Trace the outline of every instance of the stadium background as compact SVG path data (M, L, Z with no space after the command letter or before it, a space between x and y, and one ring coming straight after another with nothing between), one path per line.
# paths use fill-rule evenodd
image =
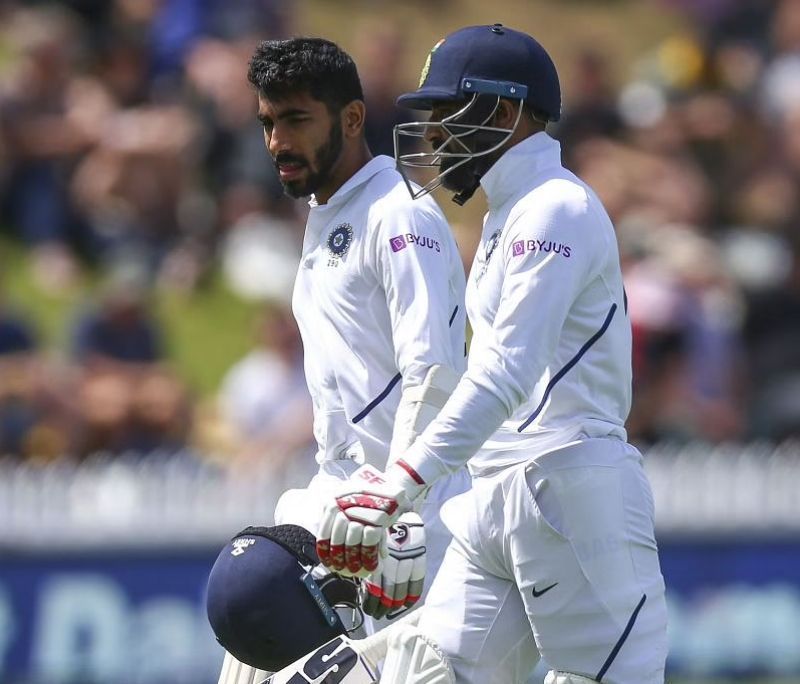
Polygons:
M341 43L359 63L367 94L373 151L390 152L394 94L415 84L425 53L442 35L464 24L504 22L537 35L559 63L564 85L564 120L555 130L570 165L599 191L618 227L635 338L635 405L629 434L646 453L658 507L660 546L671 606L669 682L800 682L800 302L799 221L800 211L800 2L793 0L494 0L490 11L478 0L83 0L55 4L0 0L0 464L0 682L7 684L214 683L221 658L202 614L205 577L223 540L248 523L267 522L281 489L303 481L311 470L308 401L303 390L299 343L286 307L304 219L304 205L282 200L260 139L244 68L256 40L299 33L323 35ZM461 211L440 196L469 264L483 209L480 196Z

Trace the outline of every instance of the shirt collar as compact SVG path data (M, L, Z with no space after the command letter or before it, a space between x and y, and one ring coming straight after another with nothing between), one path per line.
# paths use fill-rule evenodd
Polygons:
M373 158L363 166L354 174L333 194L325 205L318 205L316 198L313 194L309 200L309 205L312 209L317 208L324 208L330 206L337 206L345 202L350 194L360 186L368 182L373 176L382 171L389 168L395 168L395 163L394 159L385 155L380 155Z
M500 206L520 189L529 185L531 178L543 168L560 164L560 143L544 132L539 132L518 143L506 151L482 177L480 182L485 192L490 207Z

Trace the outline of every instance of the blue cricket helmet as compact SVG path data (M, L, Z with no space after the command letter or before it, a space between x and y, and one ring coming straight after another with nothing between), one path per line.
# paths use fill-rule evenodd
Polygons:
M422 72L418 90L399 96L397 104L414 109L431 110L433 102L462 100L476 93L522 99L533 110L549 121L558 121L561 114L561 90L556 68L548 52L530 35L498 24L465 27L450 34L436 44L429 55Z
M309 531L297 525L280 525L272 527L249 527L236 535L221 551L210 573L207 590L207 612L209 621L219 643L239 661L262 670L276 672L329 640L348 631L333 608L342 605L358 609L357 582L321 570L315 548L315 538Z

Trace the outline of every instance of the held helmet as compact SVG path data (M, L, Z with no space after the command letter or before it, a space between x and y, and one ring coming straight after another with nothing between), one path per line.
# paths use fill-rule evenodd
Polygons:
M219 643L239 661L259 669L273 672L278 671L331 639L348 631L335 608L343 606L359 612L357 581L340 577L322 569L315 551L315 538L309 531L297 525L279 525L272 527L248 527L236 535L221 551L210 573L207 591L207 612L209 621Z
M417 198L439 187L454 170L469 164L475 166L475 182L467 196L460 202L458 194L454 199L460 203L469 198L477 187L478 180L485 170L476 160L500 149L516 130L525 107L535 119L543 122L558 121L561 110L561 91L556 67L546 50L531 36L499 24L467 27L454 32L438 42L431 51L423 68L418 89L400 96L397 104L413 109L430 110L437 104L458 103L458 110L440 121L405 123L394 127L395 155L398 166L413 197ZM497 110L501 98L519 101L517 118L512 128L499 128L489 124ZM403 136L422 139L433 129L439 129L443 135L438 137L434 152L402 152ZM441 172L421 189L414 188L407 174L409 168L438 167Z

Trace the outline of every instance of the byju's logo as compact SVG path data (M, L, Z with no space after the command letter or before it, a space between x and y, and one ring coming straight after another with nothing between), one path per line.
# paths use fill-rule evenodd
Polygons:
M397 252L402 250L406 248L407 244L404 235L399 235L390 239L390 244L393 252Z
M411 233L408 233L390 238L390 245L394 253L402 250L409 246L415 245L440 252L441 248L440 243L432 238L415 235Z
M521 240L515 241L512 245L512 256L521 256L526 253L535 252L560 254L566 258L570 258L571 254L571 247L562 243L555 242L548 240L528 239L530 240Z

